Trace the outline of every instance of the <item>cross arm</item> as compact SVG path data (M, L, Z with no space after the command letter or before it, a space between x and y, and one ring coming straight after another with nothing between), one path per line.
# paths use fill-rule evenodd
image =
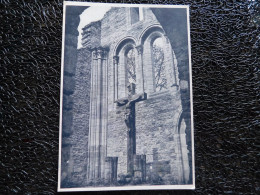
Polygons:
M117 100L114 102L118 105L116 106L122 106L128 103L129 100L126 98L122 98Z
M144 93L134 95L131 99L130 101L132 102L136 102L146 100L147 98L147 93L144 92Z
M146 93L142 93L140 94L136 94L131 97L127 98L122 98L115 101L116 104L117 102L117 106L122 106L128 104L126 103L131 103L129 104L145 100L147 99L147 95Z

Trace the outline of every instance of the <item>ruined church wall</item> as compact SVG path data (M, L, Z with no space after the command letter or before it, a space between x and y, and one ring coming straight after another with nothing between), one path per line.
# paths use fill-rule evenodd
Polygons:
M126 157L127 153L127 137L124 120L123 110L120 112L116 112L113 94L114 90L113 83L113 76L114 78L113 69L114 71L113 62L113 49L118 41L120 37L125 37L127 28L126 8L113 8L107 13L102 21L102 29L101 33L102 41L101 39L102 45L109 45L108 68L108 107L109 105L108 112L108 117L107 140L107 156L112 157L118 157L118 174L127 174L127 161Z
M138 22L132 25L128 24L130 23L128 16L128 8L113 8L107 12L101 22L101 45L104 47L109 48L108 63L108 117L107 140L107 156L118 157L118 174L127 174L127 133L126 126L124 120L124 107L116 108L116 104L114 102L114 95L113 97L114 89L113 82L114 76L113 57L115 54L114 52L117 45L120 41L126 37L133 37L136 41L136 46L142 32L148 27L154 24L158 23L155 17L149 9L144 9L144 16L145 20Z
M180 115L179 107L181 104L180 93L175 86L171 92L160 92L148 94L148 99L142 102L136 103L136 154L145 154L147 159L147 163L153 163L153 150L158 149L158 161L163 162L160 166L166 166L165 162L171 165L168 171L172 175L178 176L177 164L180 163L180 149L178 146L179 141L176 135L177 124L175 119ZM150 9L144 9L144 20L129 26L129 18L127 18L127 8L114 8L107 13L101 23L101 44L109 48L109 55L108 60L109 64L108 69L108 87L109 95L108 100L109 104L108 121L107 146L107 156L118 156L118 174L127 174L127 133L124 118L124 107L116 108L113 97L114 86L113 85L114 74L113 59L115 49L119 41L127 37L131 37L135 39L137 43L140 38L140 36L145 29L154 24L159 24L156 18L153 14ZM144 61L144 67L150 62Z
M100 45L100 22L93 22L86 26L83 30L83 38L82 45L83 43L83 48L77 50L77 63L74 65L75 69L75 74L74 78L75 82L74 91L71 96L73 101L73 106L72 110L73 116L73 120L71 130L72 130L72 134L69 139L69 143L71 144L71 155L68 163L71 174L71 179L69 182L73 184L75 183L80 186L86 184L87 180L86 181L88 150L88 142L89 126L90 104L91 78L91 74L92 52L91 48L96 47Z
M88 142L89 120L90 94L91 62L91 52L88 48L83 48L78 51L78 60L76 65L75 82L75 90L72 96L74 101L73 108L73 120L72 131L73 133L70 138L72 144L71 149L71 157L69 161L70 165L71 173L71 182L73 183L82 184L85 179L87 158Z
M113 80L115 76L114 74L113 57L115 54L116 47L117 47L119 42L126 38L133 38L136 42L136 46L138 46L138 41L143 31L154 24L158 24L158 21L150 9L145 8L143 11L144 13L144 20L136 22L136 23L131 25L128 17L128 12L129 12L128 8L113 8L106 13L104 17L101 21L101 46L105 47L109 49L108 58L108 111L115 110L116 108L114 101L114 97L113 95L114 91Z
M177 124L174 123L174 118L177 118L179 114L180 96L176 94L175 95L168 91L160 91L150 95L148 99L144 101L136 103L136 136L137 154L147 154L146 160L148 163L153 161L153 149L156 148L158 149L158 160L168 160L172 155L174 151L174 135L176 132Z
M180 94L176 86L170 91L166 91L156 92L150 95L148 99L144 101L136 103L136 154L146 154L146 163L153 163L156 161L161 162L159 167L157 167L157 170L152 170L161 176L165 176L165 174L169 174L174 177L178 178L178 170L176 170L176 167L181 167L180 154L179 142L178 137L178 130L177 132L178 124L174 121L178 121L181 109L180 105L181 103ZM156 158L154 151L158 152L158 156ZM166 171L165 169L169 163L170 167Z
M108 54L108 105L107 152L107 157L118 157L118 174L127 174L127 132L124 120L124 107L116 108L114 101L113 94L114 87L113 86L114 72L113 62L114 50L119 41L126 37L131 36L137 41L144 29L158 22L150 10L144 10L145 20L137 22L129 27L126 8L112 8L100 22L101 30L95 28L99 28L99 22L94 24L90 24L88 29L92 29L97 30L98 34L92 33L95 39L88 38L96 41L95 43L86 41L84 42L85 48L78 50L78 59L75 71L75 79L69 84L74 86L74 90L68 102L73 101L72 114L73 112L72 134L69 138L69 142L71 146L70 158L68 162L71 175L71 182L83 185L86 180L88 148L89 119L90 97L91 84L90 80L91 76L91 47L102 46L109 49ZM146 154L147 163L153 163L153 149L158 149L158 161L170 161L171 166L170 170L173 175L178 173L177 167L180 162L179 157L178 138L176 135L177 123L172 122L179 116L179 105L181 105L180 94L175 87L172 92L161 92L152 94L148 94L148 99L142 102L136 103L136 154ZM99 39L100 43L96 43Z
M127 174L127 132L124 120L124 111L123 106L116 111L110 111L108 114L108 118L107 139L107 156L110 157L118 157L118 175L123 174Z

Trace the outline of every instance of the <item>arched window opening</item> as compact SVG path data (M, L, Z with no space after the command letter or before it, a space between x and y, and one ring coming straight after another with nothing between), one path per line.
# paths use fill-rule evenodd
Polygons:
M136 73L135 56L135 52L133 48L132 48L126 52L126 65L127 81L127 85L132 84L130 83L136 84Z
M131 38L127 38L119 42L118 47L117 45L115 49L114 64L114 98L115 100L126 97L129 93L129 85L134 86L133 92L137 87L138 73L136 73L136 68L138 68L137 64L137 52L135 48L136 47L135 40Z
M160 37L159 37L155 39L152 44L152 53L154 74L155 92L167 89L166 69L165 64L165 58L163 48L163 39Z
M133 24L139 21L140 16L139 15L139 8L137 7L135 8L130 8L130 14L131 20L131 24Z

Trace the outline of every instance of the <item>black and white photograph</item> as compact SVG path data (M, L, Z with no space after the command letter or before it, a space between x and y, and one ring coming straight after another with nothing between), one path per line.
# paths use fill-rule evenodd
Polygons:
M193 117L190 32L189 15L189 6L183 5L158 5L94 3L72 2L64 2L63 19L63 39L61 73L60 121L58 191L96 191L129 190L175 189L195 189L194 138Z

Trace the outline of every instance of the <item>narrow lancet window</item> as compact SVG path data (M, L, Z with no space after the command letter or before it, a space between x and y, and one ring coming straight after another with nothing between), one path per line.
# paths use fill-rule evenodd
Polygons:
M130 8L130 14L131 20L131 24L133 24L139 21L139 16L140 18L139 13L139 8L137 7L133 8Z
M143 9L142 7L139 7L139 19L140 21L144 20L144 16Z
M155 91L159 91L167 89L167 83L165 65L164 59L163 44L163 39L160 37L159 37L155 39L152 44L153 63L154 71Z
M132 83L136 84L136 75L135 58L135 53L133 48L129 50L126 54L126 63L127 77L128 81L127 85L131 84Z

